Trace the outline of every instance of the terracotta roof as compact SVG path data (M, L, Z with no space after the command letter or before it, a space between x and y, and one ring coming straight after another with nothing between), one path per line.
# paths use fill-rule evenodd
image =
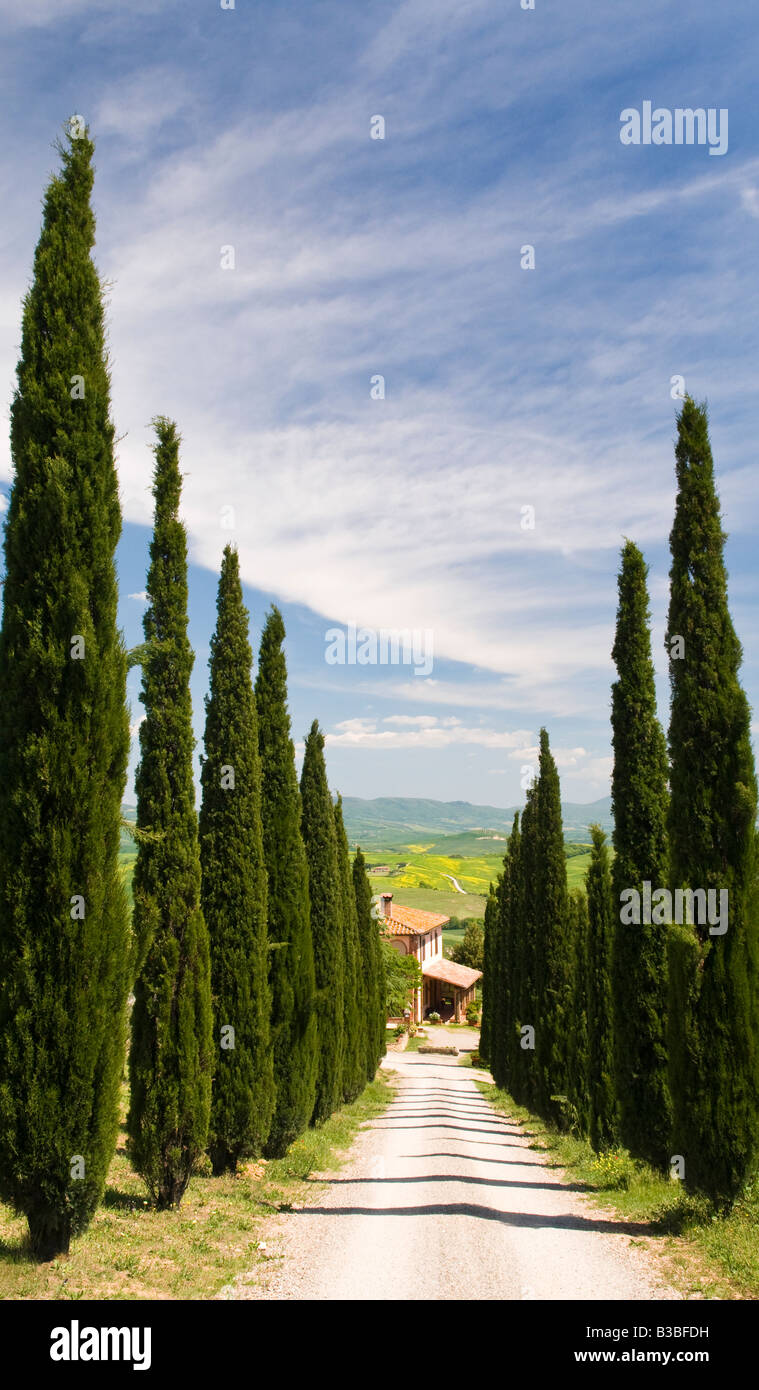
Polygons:
M448 916L393 904L392 914L379 918L382 930L388 935L424 935L432 930L445 924L450 920Z
M463 966L444 958L437 958L422 964L422 971L423 975L438 979L467 990L482 976L482 972Z

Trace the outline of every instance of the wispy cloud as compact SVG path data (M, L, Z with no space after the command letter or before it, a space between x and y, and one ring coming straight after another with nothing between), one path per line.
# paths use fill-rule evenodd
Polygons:
M532 734L523 730L511 732L480 728L467 728L455 720L439 721L431 717L421 724L414 720L407 721L414 726L380 728L376 720L365 718L354 718L338 722L336 731L325 734L325 745L335 747L340 745L368 749L392 749L409 748L442 749L457 745L472 745L493 749L520 749L526 740L532 740ZM383 722L395 725L399 723L398 719L392 718Z
M226 14L213 5L189 14L177 5L0 0L22 70L41 91L33 122L16 130L4 182L11 240L0 266L0 374L11 384L38 200L28 181L47 172L50 151L39 152L41 124L55 131L74 105L90 118L97 137L98 266L110 282L110 346L121 487L128 521L152 524L150 420L157 412L175 416L182 432L183 508L194 563L215 573L225 542L236 541L245 583L332 622L433 631L435 675L415 680L401 672L328 671L317 653L301 683L325 702L333 758L351 748L398 750L439 746L489 772L487 750L522 751L549 718L569 758L564 772L592 786L605 775L618 548L627 534L649 555L658 645L666 598L666 545L674 501L672 375L709 400L720 488L740 580L743 551L759 523L752 441L756 436L753 335L759 307L753 266L759 162L749 136L754 105L747 18L732 0L719 13L705 0L694 0L689 19L700 44L682 46L675 12L636 0L616 0L613 24L603 8L559 7L551 18L481 0L391 0L378 14L327 4L319 19L299 0L284 12L269 0ZM618 111L652 93L661 101L731 105L731 150L725 161L698 160L699 151L622 149ZM497 741L525 721L533 730L512 747ZM371 115L387 119L386 140L369 139ZM519 266L524 243L535 245L536 271ZM385 378L385 399L371 399L370 380ZM234 247L235 269L221 268L221 247ZM7 449L2 447L0 477L11 477Z

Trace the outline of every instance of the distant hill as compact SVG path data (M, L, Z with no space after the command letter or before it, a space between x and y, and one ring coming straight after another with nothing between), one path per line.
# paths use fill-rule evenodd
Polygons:
M454 852L454 837L460 838L459 852L472 852L475 837L478 841L478 853L483 854L502 852L504 836L509 833L517 807L505 808L477 805L462 801L447 802L418 798L384 798L366 799L343 796L343 811L348 837L352 844L360 843L363 847L407 845L417 838L447 841L445 848L440 844L437 852ZM590 843L589 825L596 821L610 834L613 826L610 796L587 804L564 802L562 806L565 840L581 843Z

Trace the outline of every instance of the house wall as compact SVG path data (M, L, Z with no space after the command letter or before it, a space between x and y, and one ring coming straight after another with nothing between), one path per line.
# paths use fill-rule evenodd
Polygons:
M402 954L414 954L420 964L443 956L442 927L435 927L423 935L391 936L387 938L392 946ZM412 1010L415 1023L422 1023L425 1009L430 1005L424 1001L429 998L428 986L434 982L426 980L421 989L416 991Z

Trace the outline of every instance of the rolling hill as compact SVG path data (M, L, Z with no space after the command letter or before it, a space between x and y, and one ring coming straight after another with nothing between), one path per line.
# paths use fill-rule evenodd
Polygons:
M370 800L348 796L343 798L343 810L348 836L352 844L361 844L363 849L402 847L424 839L426 849L445 839L448 853L467 853L466 849L455 849L452 837L462 837L466 845L473 843L472 837L479 838L479 847L468 852L480 854L503 852L502 841L509 833L517 807L503 808L473 804L462 801L447 802L418 798L377 798ZM590 844L589 825L596 820L609 835L613 827L610 796L588 804L562 802L565 840Z

